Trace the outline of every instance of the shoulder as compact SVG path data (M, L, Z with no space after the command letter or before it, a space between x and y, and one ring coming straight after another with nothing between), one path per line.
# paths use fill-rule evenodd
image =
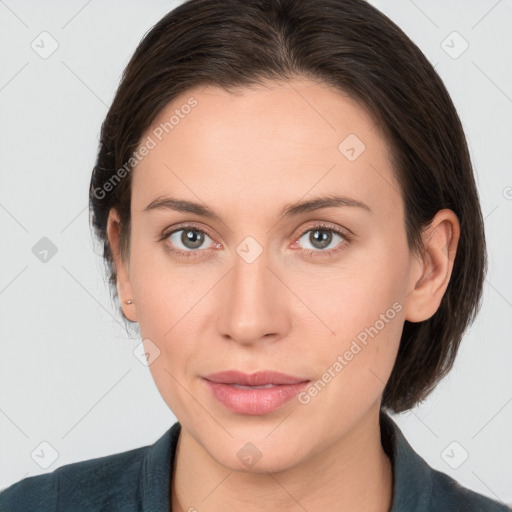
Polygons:
M388 414L381 412L380 418L381 428L381 439L385 450L392 460L394 481L393 490L393 502L391 512L511 512L511 509L502 503L475 492L463 486L450 476L433 468L414 450L405 437L398 426Z
M5 512L47 512L59 510L87 511L106 510L137 510L130 507L136 502L134 495L137 491L139 477L144 458L149 446L145 446L124 452L64 465L49 473L25 478L0 492L0 511Z
M501 503L471 490L463 486L448 475L437 470L431 469L432 479L432 485L429 503L429 510L444 510L452 512L510 512L512 509Z

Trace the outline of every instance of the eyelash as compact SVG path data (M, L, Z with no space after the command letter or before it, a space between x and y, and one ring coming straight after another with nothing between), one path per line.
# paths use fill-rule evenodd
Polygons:
M352 237L345 232L332 227L324 223L319 223L303 231L296 239L297 241L310 231L321 230L336 234L343 238L343 241L339 243L337 247L328 251L314 250L304 249L308 257L313 257L324 256L332 257L336 254L344 250L352 241ZM158 241L163 242L165 250L169 253L176 255L181 258L193 258L202 257L199 253L206 250L203 249L184 251L174 248L169 244L167 239L176 232L189 230L205 234L213 240L213 236L206 230L200 229L193 225L185 225L162 234Z

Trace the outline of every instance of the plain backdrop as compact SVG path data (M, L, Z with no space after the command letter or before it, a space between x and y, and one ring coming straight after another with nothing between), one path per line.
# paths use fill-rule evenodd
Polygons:
M154 442L175 420L153 383L149 370L132 354L141 339L128 335L110 298L98 245L93 243L88 223L88 186L98 144L99 131L126 64L143 35L178 2L158 0L135 1L47 0L43 2L6 0L0 2L0 382L0 489L26 476L51 471L64 464L118 452ZM375 0L370 2L395 21L424 52L447 86L464 125L475 169L488 240L489 264L481 313L463 340L454 369L427 400L413 410L394 417L412 446L431 466L450 475L465 486L496 499L512 504L512 271L512 121L512 2L508 0L449 1ZM40 260L40 247L48 251L46 263Z

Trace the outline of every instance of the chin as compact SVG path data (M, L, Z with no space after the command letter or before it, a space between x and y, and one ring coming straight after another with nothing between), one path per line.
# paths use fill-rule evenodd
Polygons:
M221 443L214 446L206 446L209 452L210 456L223 466L231 470L244 473L256 474L275 473L286 470L298 464L301 460L301 456L297 450L297 443L288 437L286 441L276 439L272 440L267 436L268 430L265 433L259 440L250 441L245 439L235 438L225 444Z

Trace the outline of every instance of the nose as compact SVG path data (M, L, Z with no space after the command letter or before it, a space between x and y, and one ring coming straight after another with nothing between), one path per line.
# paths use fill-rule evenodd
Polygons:
M219 297L220 303L218 321L218 328L221 335L225 338L246 346L277 341L285 336L290 326L289 296L290 292L278 277L279 272L270 266L267 253L264 249L253 261L242 252L235 254L233 266L226 278Z

